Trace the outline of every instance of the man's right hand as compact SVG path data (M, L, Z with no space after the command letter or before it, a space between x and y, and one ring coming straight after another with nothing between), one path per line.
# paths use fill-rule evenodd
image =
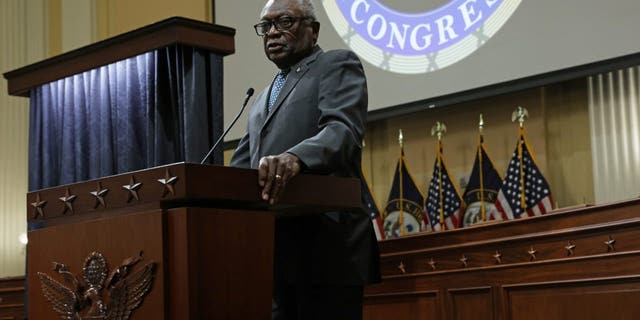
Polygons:
M300 173L301 167L300 161L298 157L290 153L285 152L279 155L262 157L259 162L258 173L259 184L263 189L261 195L263 200L268 201L271 206L277 203L288 182L294 177Z

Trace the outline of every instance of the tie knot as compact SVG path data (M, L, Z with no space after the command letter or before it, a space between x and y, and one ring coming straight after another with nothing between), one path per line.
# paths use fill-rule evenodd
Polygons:
M279 71L277 76L280 77L285 78L288 74L290 70L281 70Z

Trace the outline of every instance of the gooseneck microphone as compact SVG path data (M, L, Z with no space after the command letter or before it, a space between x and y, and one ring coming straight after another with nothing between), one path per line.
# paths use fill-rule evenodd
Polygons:
M213 146L202 160L200 164L204 164L205 162L211 155L215 149L227 134L239 118L246 106L250 98L254 93L254 89L252 88L248 88L245 99L240 110L232 122L214 144Z

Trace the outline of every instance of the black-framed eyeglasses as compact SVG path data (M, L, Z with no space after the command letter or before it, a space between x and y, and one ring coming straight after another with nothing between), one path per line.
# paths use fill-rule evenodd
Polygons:
M304 16L302 17L293 17L285 16L271 21L263 21L253 26L258 36L263 36L268 33L272 26L274 26L276 30L282 31L284 30L288 30L293 27L293 26L297 21L301 21L312 18Z

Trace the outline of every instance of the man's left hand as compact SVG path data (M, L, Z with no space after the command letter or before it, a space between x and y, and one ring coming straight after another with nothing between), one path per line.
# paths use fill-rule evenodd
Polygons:
M262 157L259 163L258 173L259 185L263 188L261 196L263 200L268 201L270 205L277 203L282 193L290 179L298 175L301 169L300 161L298 157L289 153L283 153L279 155Z

